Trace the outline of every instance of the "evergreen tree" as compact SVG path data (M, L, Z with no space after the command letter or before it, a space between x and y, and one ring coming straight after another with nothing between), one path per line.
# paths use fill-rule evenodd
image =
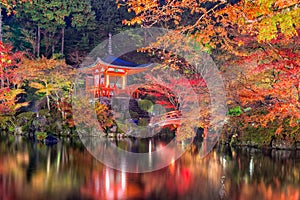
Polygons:
M78 0L74 1L68 0L57 0L53 1L41 0L32 0L32 2L25 3L22 7L22 9L18 16L24 20L30 20L33 25L36 26L36 32L37 36L36 41L36 53L37 57L40 57L41 48L42 44L44 48L44 53L46 56L50 54L50 49L52 57L55 52L55 47L57 43L59 37L61 37L61 54L64 54L65 33L65 29L67 26L67 22L70 21L71 23L70 25L78 30L92 25L89 24L93 24L94 18L94 12L92 12L90 2L88 1L82 1Z

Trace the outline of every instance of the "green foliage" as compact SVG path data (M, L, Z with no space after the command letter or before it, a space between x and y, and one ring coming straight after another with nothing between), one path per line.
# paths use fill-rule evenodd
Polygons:
M12 116L0 116L0 130L8 130L11 125L12 127L12 123L13 119Z
M19 124L20 123L16 123L16 125L22 125L22 122L24 122L32 120L36 115L36 113L32 112L24 112L20 113L20 114L16 116L16 121L19 122L21 123Z
M138 113L130 110L129 111L131 118L135 119L138 118L139 114L138 116Z
M22 34L27 37L25 38L31 42L32 48L36 48L37 44L37 37L33 37L25 33L31 32L34 26L33 32L36 33L36 27L41 28L42 37L41 38L41 47L44 52L44 55L49 56L50 52L50 47L54 48L55 52L55 47L59 42L58 38L62 37L61 34L62 29L66 28L68 20L71 24L72 33L75 31L84 31L84 29L92 30L96 30L95 14L92 10L91 6L91 2L88 0L84 1L76 0L57 0L53 1L41 0L32 0L31 2L27 2L21 5L18 13L17 14L18 20L26 24L24 33L26 34Z
M92 0L91 2L92 8L95 12L96 19L106 33L111 32L113 33L118 31L123 28L122 21L124 19L128 19L133 16L133 13L129 14L126 9L127 8L120 7L122 8L117 9L117 4L115 0L100 0L102 1L96 0Z
M268 18L266 19L264 19L261 24L260 31L259 29L258 41L263 41L267 40L268 41L272 39L275 39L277 35L277 32L276 21L272 19Z
M253 145L259 147L266 145L266 146L270 145L272 138L273 137L274 137L276 129L277 129L276 126L271 126L271 127L267 129L263 127L259 126L260 127L254 127L251 125L250 125L245 128L241 137L241 139L247 143L249 145Z
M51 112L50 114L49 110L45 109L42 109L38 111L40 117L41 116L51 117Z
M37 140L42 141L47 137L47 133L43 132L36 132L36 138Z
M8 131L12 133L13 131L14 133L15 127L14 126L10 126L8 129Z
M27 38L29 38L29 31L23 29L24 25L20 24L16 19L12 19L8 21L7 20L3 27L3 38L5 43L11 43L16 49L24 51L34 47L33 46Z
M293 36L297 35L296 27L299 27L300 23L299 17L300 9L300 8L297 8L285 13L281 13L274 15L274 16L263 19L259 28L258 41L269 41L276 38L279 32L278 27L280 27L280 31L287 37L289 38Z
M53 59L58 60L65 58L63 57L65 56L61 53L54 53L52 56Z
M72 26L75 27L80 30L81 29L85 27L87 27L90 29L94 29L95 21L95 13L92 9L90 0L80 1L82 0L77 0L73 1L69 0L68 3L69 3L71 16Z
M4 41L9 41L18 49L30 52L30 56L36 56L38 48L37 26L41 29L40 54L48 57L53 56L55 59L65 57L68 63L77 67L82 60L90 51L107 37L109 32L116 33L128 28L122 24L122 20L131 18L134 13L128 14L126 8L122 7L118 9L115 0L105 0L101 1L95 0L54 0L50 1L46 0L32 0L18 5L17 12L9 17L4 16ZM61 40L63 36L62 30L64 30L65 39ZM55 50L52 56L52 47ZM62 41L66 44L62 47ZM59 47L63 52L57 50ZM55 54L58 52L64 55Z
M30 128L31 125L36 116L36 113L32 112L23 112L16 116L16 119L14 121L15 125L21 127L23 132L29 132Z
M138 102L138 106L143 110L148 112L152 112L153 110L153 103L151 101L144 99L145 100L141 100Z
M230 116L240 116L242 114L242 110L240 106L236 106L238 107L231 108L228 112L227 115Z
M149 123L147 119L148 118L143 118L139 119L138 125L141 126L147 126Z

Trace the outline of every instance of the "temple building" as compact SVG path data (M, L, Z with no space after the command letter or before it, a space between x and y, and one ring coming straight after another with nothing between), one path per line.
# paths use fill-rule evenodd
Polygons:
M123 60L112 55L108 55L101 59L99 57L94 66L90 67L85 71L88 75L86 78L86 90L94 94L95 98L104 97L109 97L117 93L124 92L128 92L127 83L127 76L130 75L142 72L148 69L152 64L146 64L140 65L130 62Z
M106 97L110 97L115 94L123 93L130 93L129 89L127 86L127 77L130 75L142 72L148 69L152 64L143 64L141 65L134 63L126 61L113 55L112 56L111 37L111 33L109 36L108 55L103 58L98 58L94 65L85 69L85 73L87 74L86 79L86 90L93 94L95 98Z

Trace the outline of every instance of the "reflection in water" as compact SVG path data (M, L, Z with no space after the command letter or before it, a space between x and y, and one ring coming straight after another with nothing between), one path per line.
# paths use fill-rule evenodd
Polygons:
M49 147L29 141L21 137L11 138L2 135L0 139L0 200L17 199L256 199L267 199L271 200L282 199L296 200L300 199L300 152L290 151L269 151L263 152L252 149L233 149L226 147L219 147L202 160L200 156L198 144L194 144L181 158L162 170L143 174L131 174L118 171L105 167L91 156L78 140L72 141L60 141L57 145ZM152 152L159 144L149 140L147 144L147 151ZM139 148L144 149L143 143ZM118 143L125 145L123 141Z
M249 171L250 177L252 177L254 170L254 166L253 157L252 155L250 160L249 167Z
M225 199L226 198L225 183L225 176L222 176L221 181L221 187L219 191L219 198L221 199Z

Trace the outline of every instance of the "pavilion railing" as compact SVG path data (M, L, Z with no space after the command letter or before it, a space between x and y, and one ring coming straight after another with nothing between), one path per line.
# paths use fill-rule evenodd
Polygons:
M90 86L88 85L87 84L86 89L89 93L91 95L95 98L106 97L111 98L112 96L122 94L122 93L127 95L133 98L139 98L139 94L137 90L135 90L135 86L128 86L124 89L119 89L115 83L113 86L108 85L107 87L105 84L101 84L96 86Z

